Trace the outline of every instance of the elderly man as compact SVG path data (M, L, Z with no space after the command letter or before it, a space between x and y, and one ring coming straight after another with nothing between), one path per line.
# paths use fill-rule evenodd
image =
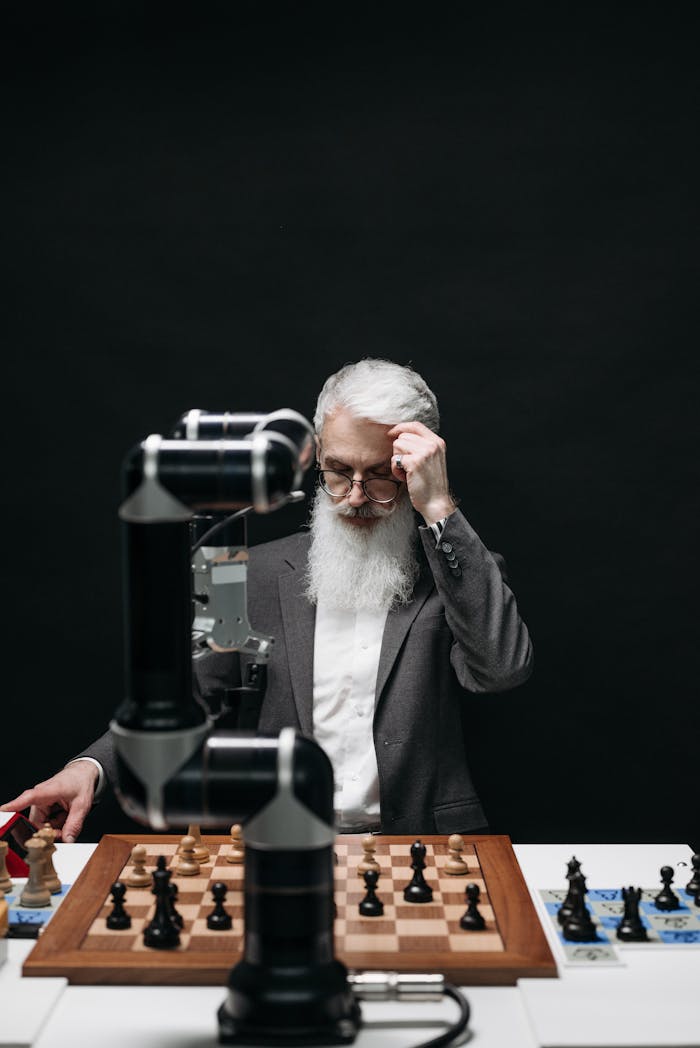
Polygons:
M276 638L259 719L260 731L277 732L288 724L317 739L334 765L336 822L340 831L357 832L375 829L394 834L472 832L485 829L486 820L467 768L460 714L467 693L502 691L522 683L532 671L532 645L497 558L486 549L453 500L448 481L445 443L437 434L439 418L435 396L416 372L385 360L363 360L332 375L321 390L314 420L317 435L318 483L309 530L250 550L249 613L253 627ZM52 778L17 797L6 808L33 806L29 816L41 823L51 812L66 841L75 839L92 804L97 783L114 768L110 736L106 735ZM198 663L199 685L204 695L240 681L240 659L235 653L213 653Z

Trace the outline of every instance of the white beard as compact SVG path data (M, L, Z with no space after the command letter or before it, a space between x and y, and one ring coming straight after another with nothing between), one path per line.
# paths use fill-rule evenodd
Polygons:
M354 611L363 610L380 610L410 602L418 570L416 551L416 529L412 504L404 491L392 508L366 502L357 510L335 504L319 487L311 510L311 529L312 537L306 581L306 595L313 604L322 603L333 609ZM371 526L355 525L346 522L342 516L376 516L377 522Z

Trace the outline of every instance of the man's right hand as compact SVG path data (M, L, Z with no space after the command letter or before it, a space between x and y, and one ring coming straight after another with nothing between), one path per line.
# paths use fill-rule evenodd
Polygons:
M57 839L67 843L73 843L80 833L85 819L92 806L96 784L99 776L94 764L88 761L76 761L49 779L22 793L12 800L0 806L0 811L21 811L29 806L29 820L39 827L48 821L58 832Z

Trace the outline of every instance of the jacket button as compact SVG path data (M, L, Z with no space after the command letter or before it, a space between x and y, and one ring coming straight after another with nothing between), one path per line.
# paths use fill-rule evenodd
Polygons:
M453 545L448 542L443 542L441 545L441 549L446 553L451 553L453 549Z
M451 564L450 569L452 573L455 577L460 577L462 574L461 566L460 568L459 565L453 566Z

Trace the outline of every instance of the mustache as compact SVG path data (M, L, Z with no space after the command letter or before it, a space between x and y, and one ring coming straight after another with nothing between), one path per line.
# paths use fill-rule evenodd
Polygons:
M376 504L366 503L358 507L354 507L338 505L330 505L334 515L349 518L383 518L391 515L394 507L389 508Z

